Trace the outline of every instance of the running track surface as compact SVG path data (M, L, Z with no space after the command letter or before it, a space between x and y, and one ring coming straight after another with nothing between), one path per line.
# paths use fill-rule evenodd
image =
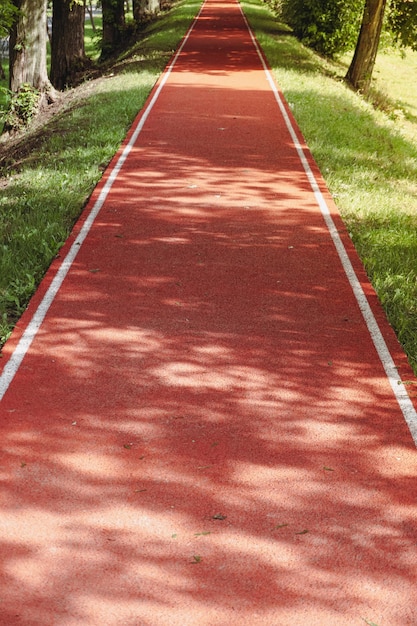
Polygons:
M224 626L231 625L417 625L417 515L416 450L404 413L413 429L414 410L409 399L394 396L397 380L390 384L357 302L319 206L325 200L336 236L341 238L397 367L405 379L412 379L408 367L377 304L336 211L306 148L306 160L319 185L314 193L294 142L299 130L292 137L239 8L234 1L208 0L173 66L167 70L91 200L80 223L50 271L4 351L1 412L1 625L47 625ZM49 286L69 269L55 298L43 299ZM98 213L90 229L90 211Z

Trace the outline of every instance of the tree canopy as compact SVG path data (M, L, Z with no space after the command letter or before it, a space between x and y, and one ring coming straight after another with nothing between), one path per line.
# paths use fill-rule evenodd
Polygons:
M0 37L5 37L7 36L12 25L17 16L17 8L11 0L2 0L2 2L0 5Z
M408 47L417 51L417 2L412 0L391 0L388 12L388 25L398 44L403 47Z
M298 39L324 56L332 57L353 47L356 41L360 25L360 20L363 7L363 0L352 0L348 3L344 0L281 0L279 7L281 17L292 29Z

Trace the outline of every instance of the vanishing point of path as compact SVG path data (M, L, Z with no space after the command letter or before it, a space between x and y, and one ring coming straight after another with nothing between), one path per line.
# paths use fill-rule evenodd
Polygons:
M3 353L1 380L1 515L0 625L11 626L258 626L404 626L417 624L417 491L416 414L396 371L409 383L412 376L371 290L328 192L268 74L235 0L208 0L171 66L167 69L91 200L79 224L52 267Z

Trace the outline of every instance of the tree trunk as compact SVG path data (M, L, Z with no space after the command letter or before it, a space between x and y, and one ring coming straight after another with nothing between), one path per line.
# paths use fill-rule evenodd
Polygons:
M136 22L140 21L140 0L132 0L132 5L133 17Z
M119 46L121 42L123 29L125 23L124 0L102 0L102 16L103 24L102 28L103 32L102 39L102 47L101 58L104 59L110 56Z
M9 83L10 89L13 93L17 93L23 84L27 84L37 90L48 99L53 99L53 88L48 78L46 56L47 30L47 0L15 0L15 4L20 11L18 19L12 28L10 36L9 51L10 76Z
M386 4L386 0L366 0L363 18L359 36L354 55L346 76L347 82L356 90L361 91L366 94L369 89L379 44Z
M85 64L84 30L85 14L84 5L76 3L71 0L53 0L52 38L51 45L51 81L54 87L61 90L70 85L75 75Z
M91 0L87 0L89 1L85 3L85 7L88 13L90 18L90 22L92 27L93 32L96 33L96 27L94 17L93 8Z

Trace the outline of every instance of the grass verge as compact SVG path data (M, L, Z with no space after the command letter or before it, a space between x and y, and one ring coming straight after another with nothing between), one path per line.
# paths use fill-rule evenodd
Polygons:
M243 0L243 8L262 46L274 75L293 111L298 123L335 199L372 283L415 372L417 371L417 163L415 99L406 97L411 88L407 83L406 71L408 70L412 86L417 55L411 54L402 60L398 53L385 53L379 57L373 96L383 110L377 109L347 87L343 80L348 62L329 63L301 45L273 15L262 0ZM388 82L390 73L396 75L398 83ZM389 84L389 94L380 86Z
M104 169L118 148L132 122L187 29L201 3L187 0L178 3L143 32L143 37L110 68L105 76L89 82L64 95L59 112L46 123L34 128L15 142L0 145L0 221L0 344L5 342L13 325L25 308L50 263L64 242Z

